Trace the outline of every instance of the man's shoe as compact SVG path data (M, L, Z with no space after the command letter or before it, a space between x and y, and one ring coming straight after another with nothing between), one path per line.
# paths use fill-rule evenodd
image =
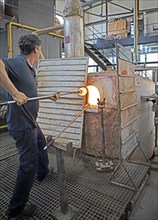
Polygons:
M36 213L38 209L36 205L34 204L26 204L24 208L20 214L19 214L15 217L9 217L8 220L22 220L23 218L27 218L31 217Z

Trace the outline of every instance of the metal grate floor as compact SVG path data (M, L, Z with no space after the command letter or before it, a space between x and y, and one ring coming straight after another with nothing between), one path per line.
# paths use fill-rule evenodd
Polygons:
M117 182L119 184L123 184L129 187L134 188L134 186L135 184L135 186L138 190L141 185L143 180L142 176L143 177L144 177L148 171L150 166L150 163L146 162L138 161L136 160L131 162L125 161L124 160L122 165L121 163L119 168L116 172L112 178L112 181ZM128 175L127 174L125 170L124 167L127 169ZM134 185L133 185L130 179L131 177L132 180L134 184ZM129 175L130 177L129 179Z
M95 168L95 159L89 157L86 162L80 161L73 163L71 158L65 156L65 163L67 182L67 192L69 200L69 204L73 207L79 210L79 212L75 220L115 220L119 219L124 212L126 207L130 201L133 197L135 192L129 189L112 184L107 180L111 177L111 173L98 173ZM35 182L32 190L30 196L30 201L36 204L39 208L38 213L33 217L28 220L56 220L53 216L53 212L60 206L59 199L59 193L58 180L56 172L56 159L55 155L51 153L50 158L51 165L55 166L55 172L49 176L46 180L41 183ZM18 155L12 155L12 156L0 161L0 207L0 219L5 220L6 218L4 213L7 207L14 183L16 175L16 171L18 166ZM128 164L133 171L133 178L138 178L138 186L142 181L147 171L147 166L140 165L136 164ZM126 176L119 170L117 171L121 172L119 176L121 175L121 182Z
M9 137L6 133L2 133L1 135L0 133L0 161L6 159L6 158L11 156L17 154L17 149L16 151L15 143L12 138Z

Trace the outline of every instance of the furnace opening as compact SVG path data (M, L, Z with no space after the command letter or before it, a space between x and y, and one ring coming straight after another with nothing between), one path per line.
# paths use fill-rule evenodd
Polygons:
M100 101L100 94L98 89L94 86L90 85L91 86L87 86L88 92L87 100L87 104L90 105L90 106L95 108L98 107L98 103L97 105L98 101L98 98Z

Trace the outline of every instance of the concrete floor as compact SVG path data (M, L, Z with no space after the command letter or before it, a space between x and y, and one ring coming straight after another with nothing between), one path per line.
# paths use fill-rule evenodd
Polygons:
M135 205L131 214L129 218L129 220L158 220L158 172L156 171L151 171L151 174L140 196Z

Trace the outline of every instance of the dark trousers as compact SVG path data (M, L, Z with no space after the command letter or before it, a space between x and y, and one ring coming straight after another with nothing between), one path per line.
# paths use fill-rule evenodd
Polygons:
M26 202L28 201L30 192L36 175L37 175L37 178L43 178L47 175L49 171L48 166L48 155L47 150L44 150L44 146L46 145L46 141L44 136L40 128L38 126L37 128L22 130L24 131L16 131L10 132L10 135L14 138L16 142L16 146L18 150L19 156L19 163L20 161L18 172L17 170L17 175L14 189L12 197L6 213L9 217L16 217L24 208Z

